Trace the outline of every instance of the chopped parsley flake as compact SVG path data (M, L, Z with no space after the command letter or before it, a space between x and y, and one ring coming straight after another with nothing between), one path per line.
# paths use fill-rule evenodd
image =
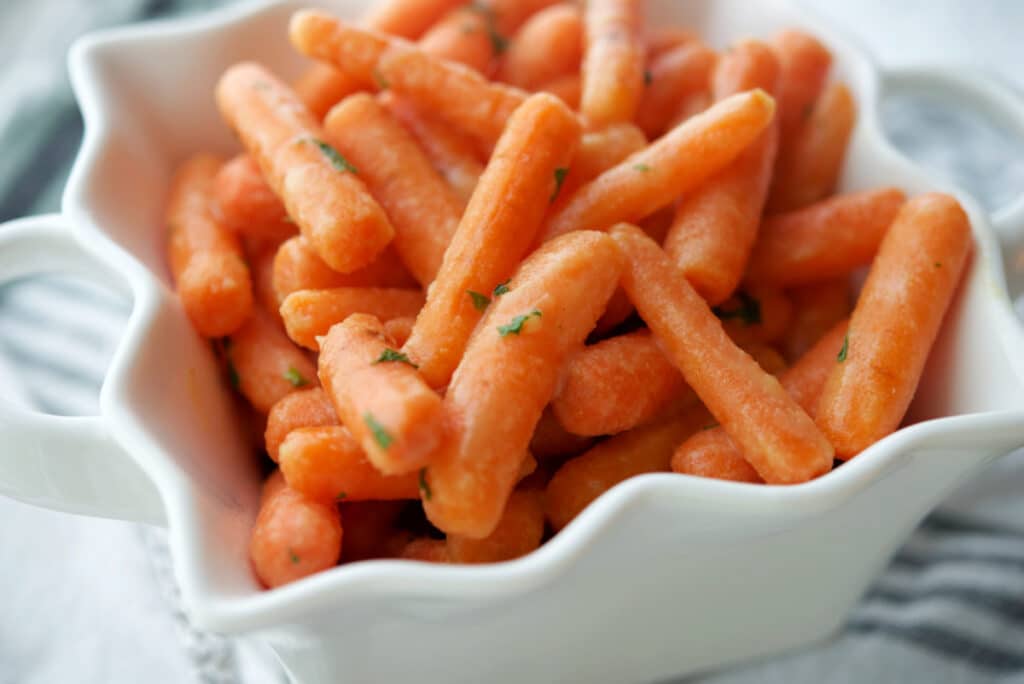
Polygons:
M564 167L559 167L554 170L555 187L549 201L554 202L559 195L565 180L569 172L569 169Z
M848 356L849 342L849 332L844 337L843 344L838 354L837 358L838 362L845 362Z
M336 496L336 501L342 501L347 498L347 493L343 491Z
M942 266L941 262L934 262L934 267L937 269L941 268Z
M426 474L427 468L423 467L419 472L419 488L422 494L423 500L430 501L432 498L432 492L426 479Z
M467 293L471 298L474 308L479 311L483 311L487 308L491 301L491 300L488 296L472 290L467 290Z
M509 279L495 287L493 294L496 297L503 295L510 291L509 284L512 279Z
M470 5L469 9L480 13L484 18L488 35L494 55L499 56L503 54L507 51L509 44L509 40L498 31L495 13L491 8L478 2L475 2Z
M283 375L284 377L292 386L297 388L307 386L309 382L295 367L290 366Z
M301 559L294 551L290 546L288 550L290 559L293 564L298 564Z
M376 442L383 449L388 449L394 440L393 438L375 418L369 412L363 415L364 421L371 431Z
M358 169L347 160L333 147L329 144L321 140L313 138L311 141L324 155L336 170L343 172L350 172L354 174L358 174Z
M385 348L377 359L373 361L373 365L388 362L397 362L404 363L418 369L418 365L412 362L407 355L398 351L389 348Z
M382 90L386 90L390 88L390 83L379 70L375 68L373 71L373 77L378 86Z
M644 173L648 173L653 169L649 165L640 163L633 166L633 169L639 172Z
M524 325L529 319L535 317L539 318L542 317L542 312L536 309L528 314L521 315L514 317L510 323L497 327L500 336L505 337L511 334L520 335Z
M760 302L742 290L737 292L736 296L739 300L739 305L734 309L725 309L721 307L717 307L713 308L713 312L722 320L738 319L746 326L754 325L762 323L761 310Z

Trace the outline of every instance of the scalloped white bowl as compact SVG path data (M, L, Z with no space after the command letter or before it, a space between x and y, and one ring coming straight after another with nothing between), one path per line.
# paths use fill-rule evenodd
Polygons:
M163 206L174 165L196 150L232 153L235 144L213 106L213 85L226 66L243 59L259 59L289 78L305 65L286 43L286 18L305 2L260 3L189 19L106 32L80 40L70 55L71 76L86 122L86 138L64 196L63 214L19 221L0 232L0 281L47 271L74 272L109 283L133 296L133 312L102 389L100 417L58 419L0 404L0 492L55 509L166 524L186 608L197 625L213 630L259 634L270 644L295 680L308 684L344 681L518 682L522 681L641 682L675 676L812 642L830 635L907 534L953 487L988 462L1024 444L1024 339L1006 294L997 231L972 199L929 178L887 145L878 120L878 101L883 85L926 88L969 100L1024 129L1024 107L996 85L930 70L881 77L870 61L841 36L783 0L650 0L651 21L671 20L695 27L719 46L745 35L765 36L786 26L804 26L822 37L836 53L836 75L852 85L861 112L841 183L844 191L893 184L915 193L940 188L957 194L970 214L977 247L904 428L818 481L792 487L753 486L664 474L634 478L605 494L543 548L518 561L482 567L448 567L396 561L375 561L340 567L271 592L258 589L247 560L247 542L258 499L258 473L207 345L192 331L170 285L164 258ZM1024 204L995 217L999 235L1024 234ZM363 1L322 2L350 19L359 15Z

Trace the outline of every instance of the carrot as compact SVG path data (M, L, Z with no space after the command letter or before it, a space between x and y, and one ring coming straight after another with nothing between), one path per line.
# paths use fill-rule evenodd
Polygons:
M581 113L595 129L612 123L633 121L644 92L644 69L646 49L643 40L643 4L641 0L588 0L584 9L585 49L582 66L583 86Z
M529 446L530 453L542 461L580 453L593 444L593 439L573 434L566 431L554 414L549 406L543 413L536 427Z
M462 203L433 167L414 139L390 113L372 96L364 93L351 96L332 109L326 117L324 125L329 140L344 156L360 170L360 177L389 216L395 231L394 248L405 265L423 286L429 285L439 269L444 253L460 219Z
M647 85L636 115L637 124L651 140L663 134L677 114L680 102L695 92L705 92L709 89L711 75L717 59L716 53L699 41L692 41L666 52L654 59L645 74Z
M280 487L271 493L262 504L251 535L249 553L257 577L267 588L276 588L336 565L341 555L343 533L340 517L335 507L312 501L290 487Z
M397 524L407 502L399 501L372 501L350 502L341 501L340 512L345 526L345 541L340 562L344 563L365 560L398 557L412 537L410 533L398 528Z
M280 245L273 241L248 239L245 245L245 249L253 282L254 297L257 304L280 327L284 327L279 312L279 305L273 285L273 264Z
M273 461L278 462L280 445L291 431L301 428L340 425L333 405L327 395L321 387L311 387L287 395L274 404L269 413L264 438L265 446L268 454Z
M288 486L280 469L274 469L272 473L265 479L261 489L260 508L272 497L276 495L279 491Z
M221 166L221 160L207 155L199 155L185 162L176 173L166 211L166 220L169 227L168 244L168 261L184 309L195 328L205 337L220 337L238 330L253 309L252 282L238 238L216 220L212 210L214 180Z
M287 333L292 340L303 347L316 351L320 349L319 338L327 333L333 325L340 323L353 314L368 314L385 321L394 318L415 316L423 306L424 298L421 291L404 289L360 288L336 288L327 290L308 290L295 292L287 297L281 307L281 313Z
M849 331L825 387L818 408L818 424L834 445L839 459L849 459L898 428L914 394L930 350L972 248L971 227L956 198L936 193L919 196L905 203L883 241L852 314Z
M269 184L283 201L289 214L320 256L334 269L343 272L352 272L370 263L392 239L394 231L386 215L358 177L358 171L325 142L322 129L292 91L261 66L253 63L241 63L230 68L221 78L217 88L217 101L223 116L237 132L247 150L258 162Z
M847 279L842 278L796 288L786 292L794 306L793 320L782 341L782 348L787 359L791 361L798 359L809 349L835 324L850 314L853 300L850 284Z
M363 24L374 30L408 39L416 39L420 37L449 11L463 4L465 0L385 0L376 4L363 19Z
M568 196L583 184L587 183L647 146L647 139L638 127L630 123L623 123L608 126L598 131L585 132L582 137L578 149L573 157L563 183L559 189L558 197Z
M539 12L529 19L512 38L498 73L498 79L526 90L535 90L555 80L578 72L581 64L583 48L583 24L580 8L565 4L557 4Z
M789 145L781 147L767 209L770 214L802 208L826 197L834 191L841 173L846 151L856 120L856 104L848 88L842 82L828 86L815 105L807 120Z
M370 461L348 429L342 426L322 426L295 429L288 434L279 449L279 462L289 486L311 499L328 503L340 501L394 500L413 499L418 496L418 474L414 472L403 475L383 475Z
M390 319L384 322L384 332L387 338L393 341L396 347L400 348L403 347L410 336L415 323L415 316L404 316Z
M448 535L446 542L450 562L472 564L502 562L521 557L538 548L544 534L544 511L543 492L538 489L521 489L513 492L509 498L498 524L492 533L483 539L476 539L455 534Z
M451 561L445 540L424 537L415 539L408 543L400 554L400 558L407 560L436 563L450 563Z
M273 288L279 305L292 293L303 290L315 290L352 287L411 288L415 286L416 282L402 264L393 250L389 248L370 264L355 272L348 274L339 273L328 266L310 246L307 240L300 235L283 242L275 255L273 274Z
M582 81L579 74L570 74L565 76L559 77L543 84L537 88L538 91L546 92L555 96L562 100L566 105L575 110L579 108L580 102L582 95Z
M829 50L813 36L799 30L790 29L779 33L772 42L781 66L781 78L778 102L782 148L787 147L809 116L815 102L823 90L832 60Z
M508 285L508 291L493 302L469 345L449 387L444 403L449 420L449 434L426 473L426 485L422 498L428 518L444 532L483 539L494 531L518 474L524 453L544 408L556 390L559 370L570 351L582 343L617 284L621 268L621 256L607 235L581 230L544 246L526 260Z
M721 427L714 427L696 434L683 443L674 453L671 466L674 472L728 480L757 483L763 481L758 473L747 460L741 451ZM843 343L849 322L844 320L838 323L811 348L796 364L781 375L780 382L789 395L806 411L813 412L825 383Z
M473 141L446 124L418 110L405 100L388 91L379 96L381 102L414 136L436 171L441 174L462 202L463 208L471 196L484 169L484 165L478 156Z
M561 466L549 482L546 491L546 517L555 531L561 530L594 500L617 484L629 478L646 473L668 471L673 450L690 435L711 423L713 419L704 407L695 407L680 415L670 415L648 424L623 433L601 443L581 455L571 459Z
M699 40L698 35L690 29L674 26L661 27L653 28L646 33L644 40L647 53L648 63L652 62L663 53L681 46L689 42Z
M725 331L734 341L741 343L747 340L756 340L768 343L776 342L785 335L793 319L794 308L792 303L785 293L778 289L766 286L748 286L712 310L722 320Z
M468 340L495 288L510 276L533 240L556 188L556 170L567 166L579 139L579 124L575 116L559 101L550 95L539 94L531 97L512 117L452 239L437 277L430 289L405 350L420 367L424 377L433 387L444 387L457 365Z
M544 239L549 239L573 230L607 229L619 221L640 219L671 203L675 198L691 190L726 166L744 150L771 122L774 110L773 100L761 90L727 98L702 114L694 117L642 150L557 202L549 218Z
M492 15L475 5L469 5L454 9L441 20L432 26L418 42L420 49L427 53L440 58L459 63L486 76L493 74L497 59L506 49L507 39L498 32Z
M266 414L281 399L291 392L316 382L316 368L310 361L265 314L257 310L241 328L227 338L224 349L231 383L259 413Z
M682 377L661 351L649 331L643 330L612 338L583 348L571 356L562 372L561 388L551 404L554 414L565 429L577 435L594 436L620 433L651 419L675 397L679 396L686 387Z
M829 470L832 464L833 449L807 415L786 393L778 381L763 370L727 337L718 320L664 252L635 226L621 225L613 229L612 236L628 259L621 282L642 317L658 339L666 353L710 411L747 455L751 462L766 481L776 483L805 481Z
M666 251L698 292L712 305L720 304L735 291L742 278L757 235L774 165L778 139L777 124L771 124L760 137L732 163L683 200L664 243ZM748 40L735 45L720 61L713 75L715 98L722 99L757 87L774 94L779 78L779 64L771 49L758 41Z
M295 234L298 230L288 217L283 204L264 179L256 161L250 155L238 155L222 166L214 181L214 194L221 219L226 227L242 235L281 241Z
M847 276L853 271L870 263L890 226L906 200L905 194L895 187L835 196L802 209L773 216L765 220L751 258L747 277L750 281L769 283L779 286L807 285L821 281Z
M318 63L313 65L294 82L293 89L298 97L317 120L321 120L334 105L350 95L364 89L369 86L352 77L348 73L329 64Z

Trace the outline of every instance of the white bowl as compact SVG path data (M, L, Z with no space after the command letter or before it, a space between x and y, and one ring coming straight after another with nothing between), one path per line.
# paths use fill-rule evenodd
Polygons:
M1024 444L1024 339L1006 293L999 246L989 219L972 199L926 176L887 145L877 117L882 80L873 65L845 39L782 0L650 0L652 20L671 20L695 27L718 46L745 35L766 36L786 26L803 26L823 37L836 54L836 75L852 85L861 112L841 183L845 191L892 183L911 192L939 189L955 192L970 214L978 249L930 360L908 426L818 481L792 487L755 486L664 474L636 477L605 494L541 550L514 562L482 567L449 567L398 561L373 561L340 567L273 591L260 591L248 565L247 542L258 499L258 465L245 445L209 347L193 332L170 286L164 259L163 204L174 165L196 150L232 153L234 142L213 105L213 85L226 66L243 59L259 59L290 78L305 64L286 43L286 19L305 2L292 1L230 9L187 20L110 31L81 40L71 52L71 75L86 121L86 138L65 194L62 215L23 220L0 232L0 281L53 269L84 274L131 292L135 307L101 392L101 417L55 418L0 405L0 492L39 504L81 513L166 524L185 606L197 626L217 631L256 633L268 641L295 679L304 683L392 681L413 677L425 682L652 681L801 645L829 636L916 523L959 482L990 461ZM948 92L1024 126L1024 107L994 85L953 75L925 71L891 77L885 82ZM1021 206L999 217L999 231L1024 233ZM340 0L326 3L348 18L358 16L363 2Z

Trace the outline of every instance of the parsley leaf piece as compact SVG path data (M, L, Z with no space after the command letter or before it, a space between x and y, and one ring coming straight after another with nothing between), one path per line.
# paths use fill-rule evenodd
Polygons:
M419 488L422 494L424 500L429 501L432 499L432 492L426 480L426 474L427 468L425 467L419 471Z
M418 365L412 362L406 354L389 348L385 348L377 359L373 361L373 365L388 362L397 362L404 363L414 368L418 368Z
M298 564L301 559L294 551L290 546L288 549L290 559L293 564Z
M350 172L357 175L359 170L346 159L331 145L321 140L313 138L311 141L324 155L335 169L342 172Z
M535 308L531 313L517 316L513 318L511 322L505 325L497 327L500 336L505 337L511 334L520 335L524 325L529 319L534 317L541 318L543 313Z
M484 311L491 302L491 299L485 295L472 290L467 290L467 293L472 300L474 308L479 311Z
M335 500L338 501L342 501L347 498L347 493L343 491L336 496Z
M473 2L468 9L478 12L484 17L488 36L491 42L492 51L496 57L505 53L509 46L509 40L501 34L497 27L497 23L495 13L492 8L479 2Z
M754 325L762 323L761 309L760 302L745 292L741 290L736 295L740 302L736 309L725 309L722 307L714 307L713 312L722 320L738 319L746 326Z
M842 363L846 361L848 356L849 342L849 332L844 337L843 344L838 354L837 358L838 362Z
M558 198L565 180L569 172L569 169L565 167L559 167L554 170L555 187L549 201L552 203Z
M641 163L633 165L633 169L639 172L644 173L649 173L653 168L646 164Z
M309 384L309 381L294 367L290 366L283 375L286 380L294 387L298 388L303 387Z
M390 87L390 83L379 70L375 68L372 73L374 80L378 86L380 90L388 90Z
M394 439L374 417L371 413L367 412L363 417L364 421L371 431L376 442L383 449L387 449L393 443Z
M495 287L493 294L496 297L503 295L510 291L509 284L512 281L509 279Z
M937 261L935 263L934 261L934 266L937 270L938 269L942 267L942 263Z

